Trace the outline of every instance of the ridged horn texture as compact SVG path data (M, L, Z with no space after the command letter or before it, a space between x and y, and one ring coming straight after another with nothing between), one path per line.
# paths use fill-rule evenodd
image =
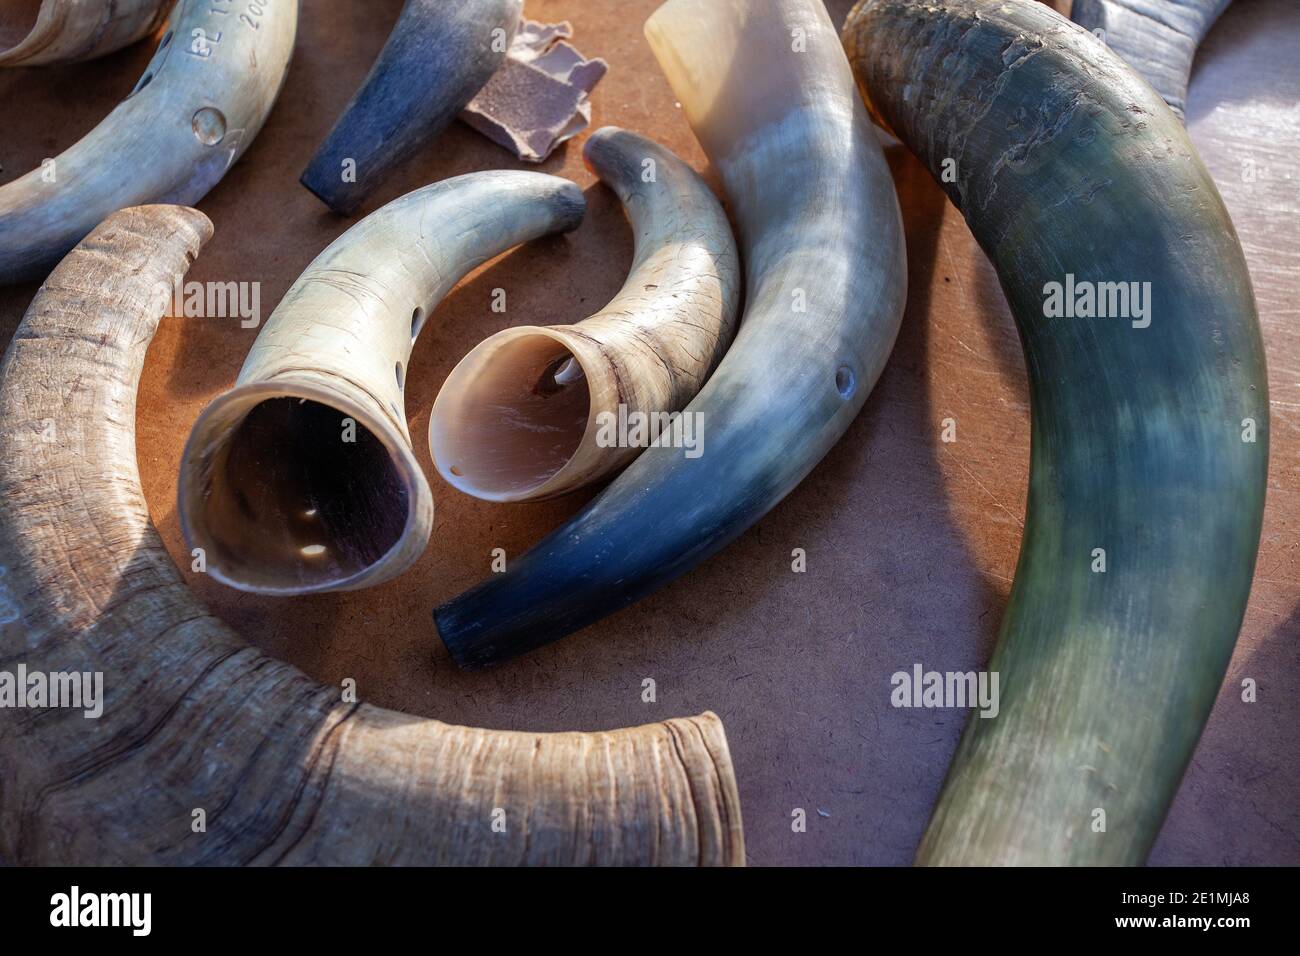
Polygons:
M642 451L650 428L634 443L618 444L618 422L649 423L668 441L669 429L657 430L694 397L723 354L734 333L740 288L738 255L725 212L703 179L670 151L636 134L608 126L590 136L583 151L586 163L618 195L631 220L636 242L632 267L623 288L601 311L574 326L517 326L490 337L469 353L448 376L434 405L429 426L430 447L440 475L456 488L486 500L515 501L547 498L583 487L622 468Z
M430 312L466 273L501 252L539 236L576 227L586 208L580 191L572 182L538 173L494 171L459 176L410 192L360 221L318 256L288 291L254 342L233 389L216 398L197 420L182 456L179 490L179 518L189 545L204 549L208 574L245 591L282 595L363 588L388 580L408 568L424 551L432 527L433 503L428 484L413 452L404 410L405 375L414 341Z
M215 185L255 138L278 96L292 54L298 14L297 0L284 0L252 6L261 13L233 13L211 0L179 0L156 54L133 92L93 130L50 163L0 188L0 284L40 279L85 235L116 209L154 202L194 204Z
M929 864L1138 864L1149 852L1214 701L1244 616L1260 536L1268 452L1268 401L1262 343L1246 264L1226 208L1178 119L1148 84L1106 46L1047 7L1028 0L867 0L849 13L844 42L871 107L932 171L993 263L1018 326L1027 362L1032 413L1029 491L1020 559L990 670L1000 675L1000 713L970 719L919 850L917 862ZM1048 317L1051 298L1072 285L1070 314L1096 312L1083 303L1108 299L1107 317Z
M897 335L906 293L906 267L900 214L888 165L857 94L843 51L821 0L670 0L647 21L646 35L706 153L721 176L735 216L745 269L746 307L734 344L686 412L700 416L704 453L691 459L682 448L647 448L591 505L493 578L436 609L436 626L455 660L464 667L486 666L554 640L652 592L722 549L790 492L843 434L878 378Z
M155 205L116 212L65 259L35 298L0 365L0 551L7 565L3 582L18 619L0 629L0 665L12 673L102 673L101 717L90 720L81 711L4 707L0 716L0 855L14 864L741 864L743 845L735 781L721 723L711 714L611 732L542 734L474 730L340 700L340 693L257 651L206 611L185 586L149 519L136 465L134 431L139 374L165 304L153 287L185 271L212 230L206 218L192 209ZM206 814L206 832L192 832L197 809ZM493 827L495 808L504 810L505 831Z
M1089 31L1103 30L1103 41L1155 88L1179 119L1185 121L1187 87L1196 50L1203 38L1232 0L1073 0L1071 15L1072 20Z
M408 0L375 64L301 177L301 183L337 214L351 215L393 169L442 132L502 64L522 11L522 0Z
M84 0L6 0L0 7L0 67L25 67L83 61L109 54L141 39L159 28L174 0L119 0L115 2L88 2Z

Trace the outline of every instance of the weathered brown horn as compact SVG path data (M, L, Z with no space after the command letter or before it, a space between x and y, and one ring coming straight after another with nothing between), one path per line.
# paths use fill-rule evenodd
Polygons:
M212 231L206 216L183 206L145 206L113 213L65 258L36 296L0 364L0 604L0 675L42 673L102 672L102 717L90 719L79 709L0 707L0 858L18 864L292 864L547 863L739 864L743 861L741 821L733 772L721 724L713 714L612 732L539 734L475 730L343 701L339 689L319 684L250 646L203 608L181 580L149 518L135 459L135 398L144 355L166 305L157 288L186 269Z

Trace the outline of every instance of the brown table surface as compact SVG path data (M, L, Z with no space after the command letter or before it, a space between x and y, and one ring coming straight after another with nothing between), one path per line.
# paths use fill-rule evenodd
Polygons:
M967 715L955 710L895 710L889 705L889 674L918 662L932 670L973 670L987 661L1014 572L1026 498L1029 408L1020 344L994 274L964 223L917 161L900 146L889 150L906 226L911 290L899 345L862 414L813 474L765 519L717 557L658 594L570 638L487 673L458 672L433 633L429 609L487 575L493 547L518 554L582 505L589 492L542 504L498 505L473 500L444 484L430 465L424 436L431 404L449 370L477 341L507 325L571 322L599 308L620 287L631 259L631 234L617 201L582 167L579 138L539 167L580 183L590 208L578 232L511 251L465 279L430 319L410 364L406 411L438 507L430 547L415 568L393 583L358 593L286 600L244 595L186 571L195 590L246 638L325 682L356 678L361 695L374 703L467 725L534 730L604 729L714 709L725 721L740 788L750 863L905 864L911 859ZM1159 864L1300 863L1300 648L1300 114L1300 24L1291 0L1236 0L1201 48L1190 96L1189 128L1235 219L1252 271L1269 357L1273 447L1264 534L1249 612L1219 700L1150 862ZM382 47L402 0L304 0L294 61L283 93L260 137L201 206L217 226L190 279L261 282L263 318L314 256L347 227L297 183L298 176ZM138 456L151 511L175 560L190 567L176 519L175 482L182 443L204 404L230 385L257 332L234 321L167 318L148 355L138 411ZM652 136L704 171L708 166L640 31L658 0L526 0L532 19L573 22L578 48L611 64L593 98L595 125L613 123ZM90 129L130 90L153 51L148 43L78 66L0 72L0 183L56 155ZM362 212L426 183L469 171L524 165L458 124L388 181ZM37 287L0 288L0 332L7 343ZM1258 703L1240 702L1240 681L1257 680ZM491 312L492 289L507 289L509 312ZM957 421L958 442L940 443L941 421ZM794 547L807 551L807 573L790 572ZM791 812L807 810L807 833L791 832ZM657 681L657 704L640 700L645 677ZM850 0L829 0L838 23Z

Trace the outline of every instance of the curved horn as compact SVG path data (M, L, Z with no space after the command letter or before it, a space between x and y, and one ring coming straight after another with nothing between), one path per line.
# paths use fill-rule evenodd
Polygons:
M122 0L116 3L79 0L15 0L0 6L0 67L26 67L88 60L114 52L154 32L162 23L173 0Z
M1100 38L1139 73L1162 97L1179 119L1184 121L1188 83L1196 50L1203 38L1232 0L1073 0L1070 18L1087 30L1101 33Z
M92 131L52 161L0 188L0 284L43 278L60 258L111 212L129 206L158 201L194 204L214 186L256 137L279 92L293 47L298 13L297 0L248 3L244 12L234 13L208 0L179 0L156 54L133 92Z
M704 453L694 459L671 447L648 448L590 505L524 556L510 560L508 570L436 609L436 627L459 665L485 666L555 640L657 589L723 548L790 492L837 440L857 414L886 361L899 327L907 286L900 214L888 165L853 86L853 79L828 14L819 0L670 0L645 25L648 39L710 160L718 169L733 206L745 266L746 308L735 342L687 411L703 417Z
M871 107L933 172L992 261L1023 340L1033 413L1029 491L1020 559L990 670L1000 675L1001 701L997 717L970 719L919 852L922 864L1136 864L1146 858L1215 699L1244 615L1261 530L1268 448L1268 399L1262 343L1246 263L1224 204L1178 119L1154 91L1102 43L1048 8L1028 0L867 0L850 13L843 38ZM1105 833L1093 830L1097 809L1105 812Z
M413 344L429 313L464 275L493 256L532 238L577 227L585 208L581 193L572 182L538 173L495 171L458 176L409 193L362 220L321 253L289 290L256 339L233 389L216 398L198 418L182 456L179 490L180 520L188 543L205 551L208 571L216 579L246 591L282 595L362 588L385 581L407 569L424 551L432 525L433 504L428 484L412 449L404 409L405 376Z
M0 630L0 664L8 674L102 674L98 720L77 711L0 707L0 856L17 864L437 864L575 863L742 864L741 824L734 778L721 723L711 714L614 732L533 734L463 728L341 700L341 694L258 652L203 609L181 580L151 522L139 483L134 437L136 391L145 353L165 306L154 287L185 271L212 229L205 217L190 208L153 206L116 212L63 261L37 295L0 364L0 548L6 625ZM193 832L198 810L206 816L206 832Z
M393 169L444 130L504 61L521 13L523 0L407 0L388 40L359 91L354 96L301 177L301 183L338 214L350 215Z
M738 256L724 211L704 181L670 151L628 131L607 127L590 136L583 151L586 162L619 197L631 218L635 239L633 264L622 290L600 312L574 326L517 326L490 337L470 352L448 376L433 407L429 427L430 446L440 475L458 489L492 501L521 501L550 497L580 488L626 465L644 446L610 445L611 422L642 416L655 423L684 407L701 387L730 342L735 326L739 292Z

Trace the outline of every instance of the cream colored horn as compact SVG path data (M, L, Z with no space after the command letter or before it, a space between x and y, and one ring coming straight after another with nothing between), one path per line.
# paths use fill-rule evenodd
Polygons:
M90 2L86 0L5 0L0 6L0 67L26 67L88 60L114 52L139 40L155 31L163 21L174 0L126 0Z
M473 729L341 700L340 692L264 655L206 611L184 584L151 522L135 459L136 392L147 349L165 307L154 287L184 272L212 231L207 218L193 209L155 205L116 212L61 263L29 308L0 365L0 666L7 676L64 674L90 692L73 708L0 706L0 859L18 865L394 865L743 864L743 839L735 780L722 725L713 714L606 732L544 734Z
M702 455L688 458L688 448L659 445L645 450L595 499L526 553L511 557L507 569L436 608L435 627L457 664L470 668L492 665L573 632L647 595L724 548L796 487L849 427L884 367L903 318L907 273L901 218L889 167L857 92L837 34L822 0L670 0L646 24L647 39L728 197L745 266L745 307L733 345L685 411L704 423Z
M530 239L577 226L585 209L581 191L567 180L530 172L492 171L463 175L413 191L368 216L329 246L291 287L257 338L233 388L209 405L194 427L182 459L179 494L181 524L190 545L204 550L208 572L221 581L246 591L283 595L362 588L388 580L410 566L424 550L432 527L433 504L428 485L412 450L404 408L405 375L413 343L429 314L464 274L501 252Z
M580 488L616 471L639 454L654 433L668 439L668 420L693 398L724 353L734 332L740 289L738 255L723 208L703 180L670 151L635 134L609 126L591 135L583 151L586 162L619 197L631 218L636 243L632 267L623 288L601 311L576 325L512 327L489 338L469 353L448 376L430 414L429 439L435 464L443 478L464 492L493 501L520 501L550 497ZM681 433L696 442L695 429L677 425Z
M180 0L172 13L155 56L131 94L87 135L55 158L0 188L0 284L40 279L95 226L116 209L152 202L196 203L215 186L256 137L279 94L293 49L298 13L297 0L247 2L243 11L233 12L210 0Z

